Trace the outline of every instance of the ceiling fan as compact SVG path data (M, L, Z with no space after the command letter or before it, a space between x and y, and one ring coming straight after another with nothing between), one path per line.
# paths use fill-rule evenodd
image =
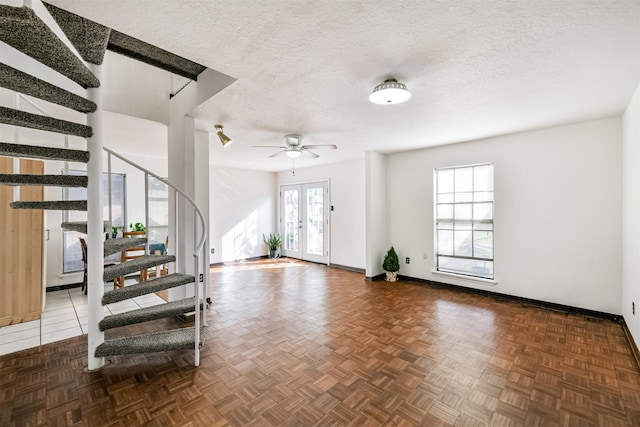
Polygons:
M303 136L296 134L290 134L283 137L287 146L265 146L257 145L251 147L272 148L280 148L281 150L268 157L275 157L284 153L289 157L294 159L300 156L304 152L309 153L313 158L317 158L320 156L308 150L311 149L337 149L337 146L333 144L305 145L301 144Z

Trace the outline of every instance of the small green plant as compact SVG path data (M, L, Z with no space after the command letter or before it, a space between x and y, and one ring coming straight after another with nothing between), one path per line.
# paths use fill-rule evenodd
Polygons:
M267 238L263 233L263 239L264 243L268 245L269 249L272 251L277 250L282 244L282 240L280 235L276 233L270 233L269 237Z
M396 272L400 270L399 260L398 256L393 246L392 245L387 252L384 258L383 264L382 266L385 271L390 272Z
M145 226L141 223L139 222L134 223L136 224L130 224L129 227L131 230L132 231L146 231L146 230Z
M112 237L115 238L117 237L118 229L117 227L112 227Z

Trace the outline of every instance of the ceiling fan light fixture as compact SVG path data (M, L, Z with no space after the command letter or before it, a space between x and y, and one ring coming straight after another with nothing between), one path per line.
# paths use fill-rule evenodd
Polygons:
M233 140L223 133L223 126L217 124L213 126L217 131L218 136L223 147L223 148L227 146L233 142Z
M287 150L286 153L287 156L293 159L297 158L302 154L301 151L297 150Z
M411 95L405 84L399 82L395 79L388 79L375 87L369 97L370 102L383 105L402 103L410 99Z

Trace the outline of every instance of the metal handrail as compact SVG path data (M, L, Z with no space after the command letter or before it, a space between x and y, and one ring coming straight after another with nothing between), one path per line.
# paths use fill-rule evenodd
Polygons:
M194 272L195 276L194 287L195 308L198 313L195 317L194 333L195 355L195 365L199 367L200 359L200 316L199 312L202 312L203 324L207 325L206 309L205 305L208 300L208 280L204 279L204 272L207 269L203 267L203 289L204 297L200 297L200 263L199 254L201 250L203 256L202 260L205 261L207 255L204 250L204 246L208 230L204 215L193 199L183 191L165 179L108 148L102 146L103 150L108 153L108 170L109 178L108 182L109 190L109 219L111 222L111 156L114 156L124 162L145 173L145 221L148 226L149 221L148 197L148 177L152 176L173 189L176 195L179 194L193 206L195 211L194 216L194 228L197 230L195 218L199 216L202 227L202 234L196 245L193 253L194 261ZM42 114L49 117L54 117L30 99L21 93L16 93L16 107L19 108L19 101L21 98ZM175 230L176 243L178 238L177 216L178 210L177 197L175 197L176 201L175 206L176 213ZM69 136L64 134L65 138L64 143L65 148L69 148ZM65 162L64 173L68 175L68 162ZM148 240L144 247L148 253ZM181 90L188 85L188 81ZM16 134L16 144L18 138L18 134ZM14 200L18 200L17 199L14 193Z
M156 174L133 162L121 155L108 148L103 147L103 150L130 165L155 178L163 182L180 194L193 205L198 215L203 227L203 232L194 251L194 257L203 248L207 233L207 228L204 216L202 212L197 205L194 200L183 191L174 185L170 183L167 179L163 178Z
M207 227L203 213L192 198L183 191L165 179L119 154L108 148L103 147L103 149L108 155L108 172L110 177L111 171L111 155L145 173L145 222L149 225L148 194L148 178L151 176L163 182L168 186L172 188L175 193L183 196L194 208L194 229L196 224L195 218L199 217L202 224L202 234L198 242L195 246L193 255L194 259L194 293L196 316L195 314L194 336L195 366L199 366L200 360L200 324L201 326L200 312L202 312L202 322L206 327L207 323L205 303L207 296L208 289L207 282L204 278L204 269L203 272L203 289L204 297L200 297L200 262L199 255L202 250L203 261L207 255L204 252L204 244L206 240L207 232ZM177 197L175 197L175 240L178 241L178 208ZM148 239L145 245L145 252L148 252Z

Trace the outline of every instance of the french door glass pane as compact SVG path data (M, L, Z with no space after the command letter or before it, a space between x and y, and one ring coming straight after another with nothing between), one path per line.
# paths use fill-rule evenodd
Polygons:
M307 189L307 196L306 194L307 205L306 209L307 215L307 237L307 253L315 255L323 255L324 231L323 224L324 226L324 192L322 187L316 188Z
M299 223L298 213L299 211L299 192L296 190L284 190L284 211L285 209L284 218L284 249L295 252L299 251Z

